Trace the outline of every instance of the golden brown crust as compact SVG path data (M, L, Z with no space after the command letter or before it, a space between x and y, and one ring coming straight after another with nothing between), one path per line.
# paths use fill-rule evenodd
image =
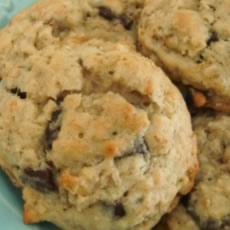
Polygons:
M224 1L220 0L214 1L208 0L194 1L160 0L158 1L146 1L146 5L142 12L139 24L138 35L141 45L141 49L145 55L157 61L164 70L169 73L169 77L193 88L198 90L194 92L193 98L195 106L199 108L204 106L220 111L229 113L229 101L230 95L229 90L230 86L229 75L230 70L229 66L229 52L230 48L229 37L230 37L229 26L230 19L228 10L229 6L229 0Z
M26 204L24 207L23 216L23 220L25 224L33 224L37 223L41 221L39 217L39 215L36 211L34 207L29 205L30 204Z
M177 194L184 193L190 188L191 180L188 170L193 167L196 156L194 149L195 145L190 116L179 92L162 71L149 60L134 51L133 47L126 44L130 37L132 42L135 25L129 29L130 21L119 13L120 8L113 12L101 6L94 8L86 1L47 0L38 2L31 10L26 11L19 16L21 26L18 28L15 21L0 33L0 69L1 80L0 85L0 158L7 162L10 169L17 168L13 173L17 176L17 180L22 183L25 203L24 220L26 224L41 221L50 221L68 230L111 230L115 229L124 230L149 230L169 208L176 205L172 203ZM28 31L25 35L20 34L22 28ZM127 6L126 0L121 3Z

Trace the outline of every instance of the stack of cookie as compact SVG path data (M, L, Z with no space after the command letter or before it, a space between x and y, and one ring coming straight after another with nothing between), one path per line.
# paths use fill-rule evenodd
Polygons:
M164 217L156 230L225 230L230 229L230 222L229 218L230 214L230 189L229 185L230 177L229 175L230 145L229 127L230 123L229 110L230 92L229 87L230 65L230 33L229 29L230 21L230 1L191 0L187 1L161 0L157 1L148 1L143 11L139 24L138 33L143 53L153 60L158 62L168 74L172 80L183 84L183 89L192 114L193 127L197 137L198 145L198 158L200 163L200 167L195 181L195 185L191 192L185 197L181 201L180 205L170 214Z
M230 19L230 0L179 0L42 0L15 17L7 27L0 31L0 165L16 186L22 189L25 202L24 211L24 222L28 224L49 221L66 230L179 230L230 229L229 213L230 191L228 187L230 162L230 131L230 118L227 114L230 110L228 79L230 58L230 33L228 27ZM200 163L200 169L197 175L198 165L197 155Z

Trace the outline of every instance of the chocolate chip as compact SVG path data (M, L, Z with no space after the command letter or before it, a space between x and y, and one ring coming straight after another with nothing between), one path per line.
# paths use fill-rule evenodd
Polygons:
M80 139L84 138L84 133L82 132L81 131L78 135Z
M69 93L69 91L65 90L66 91L62 91L57 97L57 101L56 99L57 104L60 104Z
M106 7L102 6L101 6L97 8L99 9L99 15L104 18L111 21L112 20L116 18L116 16L112 11L112 10Z
M76 94L81 92L77 90L65 90L61 92L60 92L58 96L57 97L57 101L56 99L57 104L60 104L65 98L67 96L71 94Z
M80 58L78 61L79 65L82 67L84 67L83 62L84 61Z
M210 38L207 40L207 45L208 47L211 43L216 42L219 40L218 37L217 33L214 31L212 31L211 34Z
M218 219L215 220L210 218L204 221L201 221L199 217L195 214L190 211L188 211L188 206L187 208L187 213L191 216L193 220L199 228L199 229L204 230L221 230L228 229L228 228L230 225L230 218L229 216L225 216L224 218L218 220Z
M133 22L129 17L125 15L122 15L118 18L120 18L121 23L124 27L125 29L130 30L132 26Z
M199 229L204 230L224 230L225 228L230 226L230 215L228 216L222 217L224 218L218 219L208 218L202 219L195 210L193 206L191 205L190 201L190 197L188 194L181 199L181 203L184 207L186 211L186 212L193 220L199 228Z
M217 230L221 229L221 227L219 223L214 220L210 219L203 224L201 224L201 229L204 230Z
M118 135L117 134L117 131L113 131L112 134L114 136Z
M25 92L19 92L18 95L21 99L26 99L27 95L27 93Z
M14 88L9 91L13 94L18 94L16 93L20 90L18 88Z
M114 216L119 217L120 217L120 218L125 216L126 214L126 212L123 205L121 204L123 203L118 202L120 203L117 203L114 207Z
M118 16L113 13L112 10L104 6L101 6L97 9L99 9L99 15L108 20L111 21L114 19L119 19L121 24L123 25L125 29L130 30L133 23L133 22L128 16L124 15L122 15Z
M216 11L216 8L214 6L210 5L209 4L209 8L214 12Z
M24 171L23 182L26 183L30 184L31 186L40 191L43 192L55 191L56 190L56 186L53 179L53 175L51 170L50 169L36 170L30 168L26 168Z
M203 55L200 54L197 60L196 61L197 65L198 64L202 63L204 59Z
M14 88L10 89L10 91L11 93L16 95L22 99L26 99L27 95L27 93L25 92L20 91L20 89L18 88Z
M223 221L211 219L211 218L204 220L202 220L198 214L195 211L192 206L189 205L189 202L186 198L186 202L183 202L185 209L188 215L190 215L190 216L196 224L202 230L220 230L224 228L221 228L225 226L224 219ZM187 197L189 197L188 195Z
M120 202L118 202L114 204L108 203L104 201L100 201L99 203L101 204L103 208L107 210L108 212L112 211L115 218L120 218L125 216L126 214L126 212L122 203Z
M52 35L55 37L63 37L67 35L70 31L71 30L70 26L64 24L59 22L57 22L53 24Z
M230 225L230 215L226 216L225 216L222 221L221 228L221 229L225 229L225 227L229 227Z
M209 219L203 223L201 225L201 230L221 230L228 229L230 225L230 216L226 216L221 219L216 219L218 220L213 219Z
M144 141L144 137L143 140L139 142L138 142L135 144L133 149L132 150L132 154L147 154L149 151L148 146L145 140Z
M125 154L124 152L124 155L114 158L117 160L123 159L121 158L132 156L136 154L140 154L147 155L149 153L149 149L147 144L145 140L144 139L143 137L141 141L137 141L134 145L134 146L131 150L126 152Z
M56 110L58 111L53 112L51 118L51 122L55 122L58 118L61 112L61 110Z
M44 142L44 148L45 152L47 149L48 151L52 149L52 144L55 139L56 139L61 128L57 121L62 111L63 110L59 110L61 109L54 111L52 114L51 119L48 123L48 125L45 131Z

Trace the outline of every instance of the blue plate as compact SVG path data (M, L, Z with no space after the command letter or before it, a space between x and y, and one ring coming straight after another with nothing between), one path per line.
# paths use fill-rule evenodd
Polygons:
M1 169L0 170L0 229L3 230L58 230L58 228L52 225L45 223L37 225L24 225L22 217L23 207L23 203L21 191L15 188ZM28 7L37 0L0 0L0 28L4 27L8 23L11 18L21 10Z

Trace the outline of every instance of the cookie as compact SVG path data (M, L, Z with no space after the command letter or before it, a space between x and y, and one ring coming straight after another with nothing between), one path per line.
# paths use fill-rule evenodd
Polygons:
M22 188L25 202L24 222L29 224L47 220L65 229L86 230L140 230L149 229L156 224L160 217L175 206L179 196L185 194L191 189L197 168L196 144L188 111L181 95L177 89L159 68L128 46L118 42L110 42L100 39L81 40L77 35L58 40L50 39L44 48L38 49L35 42L36 34L31 34L31 41L18 35L10 26L1 32L0 37L0 78L0 164L15 184Z
M106 41L115 42L119 41L136 50L136 21L142 6L139 2L141 0L131 0L127 2L121 0L113 1L102 1L88 0L84 1L78 0L71 0L67 1L63 0L41 0L36 3L30 8L23 11L18 15L14 17L10 23L10 27L4 28L2 34L9 34L5 39L8 40L13 40L16 35L18 39L16 44L24 46L24 43L34 43L35 48L41 50L46 48L51 42L62 41L71 36L78 36L80 41L85 41L96 38ZM21 26L18 27L19 20Z
M181 204L177 206L177 207L174 211L167 215L163 217L159 224L152 230L200 230L196 223L189 213L187 211L185 207ZM208 230L211 230L211 228L208 228Z
M92 4L99 9L99 15L112 22L115 23L120 21L120 22L126 30L132 30L137 29L137 24L142 10L144 6L144 1L140 0L127 0L129 1L123 0L103 0L95 1L92 0Z
M226 115L218 113L205 113L194 118L194 122L195 133L197 134L198 148L198 156L200 163L200 167L193 190L182 202L180 206L163 220L158 230L164 229L167 230L178 230L182 229L195 230L226 230L230 229L230 200L229 196L230 192L229 180L230 182L229 170L230 166L229 162L230 150L230 133L228 128L230 127L230 117Z
M229 57L230 49L230 32L229 28L230 18L230 0L220 0L216 1L212 0L183 0L179 1L175 0L168 0L152 1L148 0L142 12L138 28L138 37L140 41L143 53L157 61L161 65L174 81L182 82L193 89L194 104L198 107L211 107L217 110L228 112L230 111L230 93L229 89L230 85L229 75L230 71L230 61Z

